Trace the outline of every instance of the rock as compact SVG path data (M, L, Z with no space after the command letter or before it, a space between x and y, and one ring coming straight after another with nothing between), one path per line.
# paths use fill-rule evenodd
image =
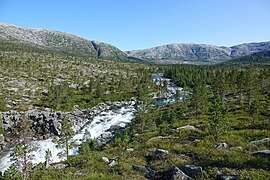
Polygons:
M270 138L265 138L260 140L254 141L250 141L249 144L258 146L265 143L270 143Z
M202 167L194 165L184 165L179 168L187 175L192 178L196 179L201 178L202 174Z
M5 138L3 134L0 134L0 150L4 149L5 145L6 145Z
M64 164L56 164L52 166L54 169L59 170L63 169L67 166Z
M109 159L106 157L102 157L102 160L107 163L109 163Z
M159 155L161 155L161 156L166 155L170 153L166 150L162 149L151 148L147 150L154 153L154 155L160 156Z
M110 139L113 137L113 136L111 132L106 132L102 133L100 137L103 139L107 139L105 140Z
M4 144L5 142L5 138L3 134L0 134L0 144Z
M82 172L78 171L77 170L74 174L74 176L86 176L86 174Z
M264 157L270 159L270 150L260 150L262 151L257 151L252 153L253 156L257 156Z
M175 130L178 132L182 129L196 130L200 130L191 125L187 125L185 126L179 127Z
M228 175L218 175L216 179L219 180L237 180L237 177L236 176Z
M224 143L219 143L215 145L216 148L225 149L229 148L228 147L227 143L223 142Z
M134 150L134 148L126 148L126 151L131 152L135 151Z
M223 174L220 170L219 172L218 170L216 179L219 180L236 180L239 179L235 176L231 175L227 175Z
M119 157L113 157L113 158L109 160L108 166L111 167L115 165L118 158Z
M73 83L68 86L71 88L73 88L78 90L82 90L82 86L81 86L78 84L73 84Z
M237 147L232 147L229 149L234 150L242 150L243 148L239 146Z
M177 167L176 167L173 169L172 180L192 180L192 178L188 176L182 171Z
M155 171L150 168L142 166L134 165L132 165L132 169L142 172L145 174L147 178L153 178L155 175Z

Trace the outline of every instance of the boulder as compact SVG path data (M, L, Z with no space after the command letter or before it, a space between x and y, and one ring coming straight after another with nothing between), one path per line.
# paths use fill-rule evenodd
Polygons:
M106 157L102 157L102 160L107 163L109 163L109 159Z
M3 134L0 134L0 144L4 144L5 142L5 138Z
M109 160L108 166L111 167L115 165L117 160L118 160L118 157L113 157L113 158Z
M54 169L59 170L63 169L67 166L64 164L56 164L52 166Z
M225 149L229 148L228 147L227 143L223 142L224 143L219 143L215 145L216 148Z
M74 174L74 176L86 176L86 174L82 172L78 171L77 170Z
M134 150L134 148L126 148L126 151L131 152L135 151Z
M188 176L182 171L177 167L176 167L173 169L172 180L192 180L192 178Z
M233 175L229 175L223 174L220 170L219 172L218 170L216 179L219 180L236 180L239 179L235 176Z
M132 169L142 172L145 174L147 178L153 178L155 175L155 171L150 168L142 166L134 165L132 165Z
M185 126L179 127L175 130L178 132L182 129L196 130L200 130L191 125L187 125Z
M154 153L154 155L159 156L167 155L170 153L166 150L162 149L151 148L147 150Z
M197 179L202 177L202 167L194 165L184 165L179 168L187 175L192 178Z
M265 143L270 143L270 138L265 138L260 140L254 141L250 141L249 144L252 145L258 146Z
M6 145L5 138L3 134L0 134L0 150L4 149L5 145Z
M270 150L260 150L262 151L257 151L252 153L253 156L257 156L264 157L270 159Z

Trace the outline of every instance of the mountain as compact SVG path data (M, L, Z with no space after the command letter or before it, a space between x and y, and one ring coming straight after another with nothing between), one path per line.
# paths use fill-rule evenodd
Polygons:
M129 57L134 57L142 59L148 61L159 63L171 63L169 64L178 63L215 63L229 60L238 57L250 54L256 52L264 50L270 49L270 42L263 42L259 43L250 43L242 44L230 47L209 45L201 44L170 44L156 47L148 49L139 50L127 51L126 52Z
M255 64L266 65L270 65L270 50L264 50L266 51L261 51L244 56L234 59L224 62L223 62L217 65L226 66L241 66L249 64Z
M43 29L33 28L35 29L28 28L24 28L2 23L0 23L0 40L17 42L30 44L43 49L50 50L67 54L88 57L101 59L120 60L127 60L126 54L117 48L109 44L101 42L88 40L68 33Z

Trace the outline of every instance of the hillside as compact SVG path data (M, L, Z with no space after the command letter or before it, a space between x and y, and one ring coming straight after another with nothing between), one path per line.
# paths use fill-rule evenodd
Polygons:
M13 41L21 43L25 43L33 45L37 47L53 51L67 54L100 59L121 60L128 60L124 52L113 46L105 43L89 40L70 34L63 32L55 31L44 29L36 29L24 28L11 25L7 24L0 23L0 40Z
M230 60L229 61L218 64L218 65L227 66L241 66L251 64L266 65L270 65L270 50L265 50L267 51L262 51L258 52L248 55L234 59Z
M128 51L126 52L128 56L143 59L147 61L151 61L157 63L175 64L188 63L194 64L211 63L211 64L229 60L238 57L250 54L256 52L264 50L270 49L270 42L262 42L260 43L250 43L242 44L230 47L218 46L209 45L201 44L170 44L156 47L148 49Z

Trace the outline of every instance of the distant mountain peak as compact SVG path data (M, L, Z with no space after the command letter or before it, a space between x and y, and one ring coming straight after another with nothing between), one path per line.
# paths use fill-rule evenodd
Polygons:
M270 42L260 42L258 43L247 43L234 46L231 47L202 44L186 43L176 43L159 46L147 49L127 51L126 52L128 56L142 59L154 62L161 63L182 63L187 61L197 63L204 62L215 63L232 59L238 57L269 49L270 49Z

